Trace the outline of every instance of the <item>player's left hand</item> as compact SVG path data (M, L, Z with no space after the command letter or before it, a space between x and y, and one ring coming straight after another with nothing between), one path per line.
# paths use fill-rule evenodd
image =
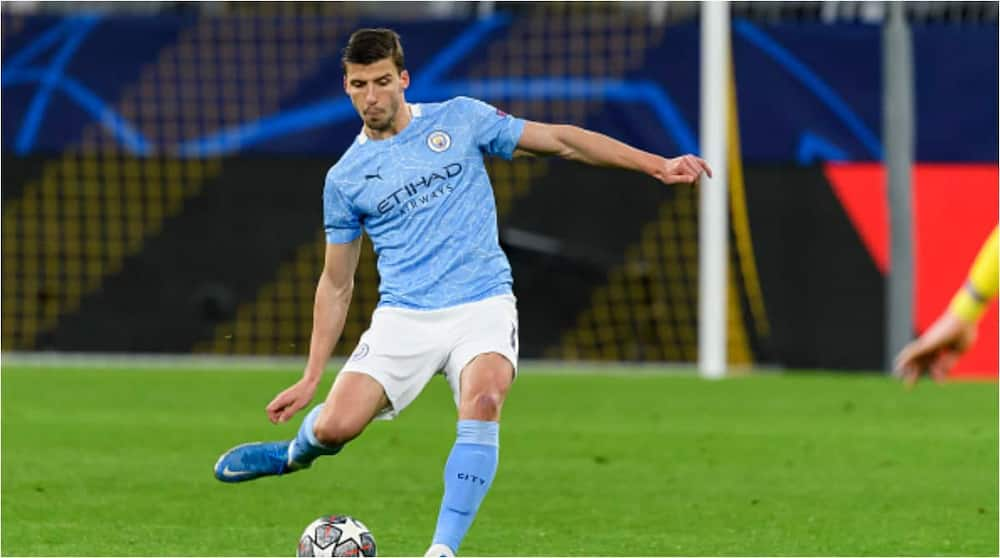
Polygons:
M666 184L695 184L703 172L712 178L712 172L711 168L705 160L691 154L687 154L676 158L665 159L662 168L654 172L654 177Z

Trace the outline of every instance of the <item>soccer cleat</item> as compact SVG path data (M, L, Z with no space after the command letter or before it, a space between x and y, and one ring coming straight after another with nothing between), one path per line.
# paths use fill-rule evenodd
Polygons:
M291 441L280 442L255 442L239 445L229 450L219 458L214 467L215 478L223 482L234 483L248 481L264 476L280 475L298 470L303 467L289 461L288 452Z
M425 558L454 558L455 556L454 552L446 545L438 543L439 544L434 544L429 548L425 554Z

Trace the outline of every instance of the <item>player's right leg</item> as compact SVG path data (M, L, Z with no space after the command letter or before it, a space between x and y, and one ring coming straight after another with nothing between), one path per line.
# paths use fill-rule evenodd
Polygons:
M337 377L326 401L312 410L303 422L296 437L292 442L288 452L290 466L295 469L308 467L314 459L322 455L332 455L338 453L345 444L357 437L372 420L390 405L383 386L373 377L363 373L343 370Z
M216 479L225 482L243 482L261 477L285 474L310 466L313 460L322 455L332 455L338 453L346 443L360 435L364 429L389 403L382 385L372 377L366 374L347 371L342 371L337 377L325 402L317 406L306 416L294 440L275 442L257 442L241 445L231 449L220 457L214 468Z

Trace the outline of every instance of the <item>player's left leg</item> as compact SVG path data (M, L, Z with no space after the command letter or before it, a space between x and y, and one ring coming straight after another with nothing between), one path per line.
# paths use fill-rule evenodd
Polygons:
M499 420L503 403L514 377L514 366L508 357L495 352L479 354L461 371L460 380L457 438L445 466L445 488L432 545L427 556L453 556L472 523L481 503L490 487L497 469L499 449Z

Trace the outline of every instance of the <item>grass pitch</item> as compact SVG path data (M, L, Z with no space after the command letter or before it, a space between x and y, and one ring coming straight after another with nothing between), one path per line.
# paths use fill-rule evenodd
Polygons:
M502 420L500 470L461 551L465 555L627 555L631 556L924 555L998 555L998 395L996 383L925 384L910 393L883 377L812 373L750 376L711 382L687 375L642 373L609 367L601 374L534 374L529 366L514 384ZM378 422L336 457L322 459L304 473L229 486L214 480L211 469L219 454L239 442L292 438L302 416L283 426L268 424L263 408L272 396L298 378L299 371L72 369L4 366L2 373L2 529L0 551L3 555L169 555L173 556L292 555L303 526L322 514L343 513L358 517L374 531L381 556L421 555L430 542L442 488L442 467L454 438L455 410L445 381L436 377L418 401L393 422ZM318 403L333 378L327 378L317 395Z

